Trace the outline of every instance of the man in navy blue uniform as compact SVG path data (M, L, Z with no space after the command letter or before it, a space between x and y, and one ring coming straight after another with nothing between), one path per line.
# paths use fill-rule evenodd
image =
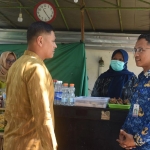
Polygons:
M139 36L134 48L134 54L136 65L143 68L143 71L139 74L137 83L134 87L134 91L131 102L131 107L125 122L120 131L119 138L117 140L122 148L124 148L127 150L131 149L138 150L150 150L150 34L143 34Z

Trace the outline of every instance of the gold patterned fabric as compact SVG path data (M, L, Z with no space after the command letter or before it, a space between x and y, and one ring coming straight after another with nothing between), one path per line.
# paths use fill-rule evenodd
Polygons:
M54 91L53 82L52 78L47 69L43 61L33 52L27 50L22 57L19 58L13 65L8 72L6 93L7 97L6 102L5 119L7 122L4 133L4 150L57 150L57 144L54 131L54 118L53 107Z

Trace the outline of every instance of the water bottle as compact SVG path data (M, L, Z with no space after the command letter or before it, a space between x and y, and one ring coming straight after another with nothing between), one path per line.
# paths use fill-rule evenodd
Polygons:
M57 91L58 89L57 99L56 102L57 100L57 105L61 105L62 93L62 81L60 81L58 82L58 86Z
M53 79L54 89L57 81L57 80Z
M57 101L58 93L58 81L55 82L54 90L55 94L54 92L54 104L57 105Z
M55 85L55 89L54 87L55 93L54 100L54 104L59 105L61 104L62 90L62 81L57 81Z
M75 89L74 84L70 84L69 90L68 103L69 106L73 106L74 104L75 93Z
M63 86L62 90L62 94L61 105L67 105L68 99L68 83L64 83Z

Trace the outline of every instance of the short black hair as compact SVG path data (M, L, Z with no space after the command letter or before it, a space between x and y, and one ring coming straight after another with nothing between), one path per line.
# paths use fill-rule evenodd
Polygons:
M141 34L138 38L138 40L143 39L145 39L150 45L150 34Z
M27 34L27 43L29 43L34 37L38 37L41 33L51 33L49 32L54 31L53 27L49 24L45 22L39 21L33 23L28 27Z

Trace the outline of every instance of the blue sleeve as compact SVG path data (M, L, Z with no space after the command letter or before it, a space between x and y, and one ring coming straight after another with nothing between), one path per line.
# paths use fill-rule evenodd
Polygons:
M137 82L137 78L134 74L129 81L123 86L121 98L124 100L128 99L131 103L132 96L134 92L134 86L135 86Z
M127 127L128 126L127 123L128 118L129 112L125 120L124 124L123 124L121 129L127 132L128 134Z
M99 76L94 85L91 95L93 97L99 97L100 95L100 94L99 90L101 85L100 82L101 84L100 80L101 82L100 76Z
M137 144L137 146L141 146L146 143L149 142L150 142L150 123L149 123L143 127L142 131L140 131L140 132L135 134L134 137L135 141Z

